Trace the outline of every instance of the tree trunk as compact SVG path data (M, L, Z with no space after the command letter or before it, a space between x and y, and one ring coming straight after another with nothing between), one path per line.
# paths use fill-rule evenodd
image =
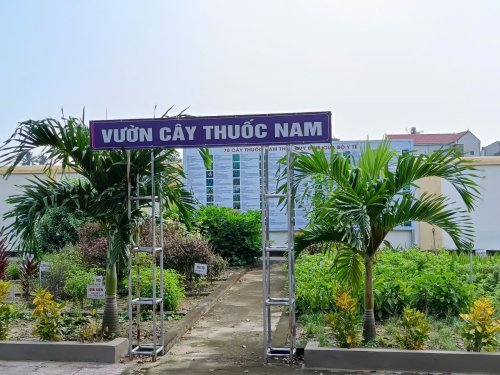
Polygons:
M117 279L116 262L112 263L108 260L106 269L105 284L105 290L106 298L103 317L102 330L104 337L115 337L118 333L118 312L116 295L117 293Z
M374 310L373 285L373 272L372 274L373 260L371 256L365 255L365 279L364 302L364 313L363 336L364 342L366 342L375 339L376 335L375 325Z

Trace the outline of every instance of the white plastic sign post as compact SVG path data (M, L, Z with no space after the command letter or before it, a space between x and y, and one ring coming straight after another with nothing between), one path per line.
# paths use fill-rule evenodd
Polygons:
M87 298L90 299L104 299L105 297L105 290L104 286L100 285L87 285Z
M208 268L207 264L195 263L194 266L194 273L196 274L203 275L207 275Z
M40 261L39 272L39 284L41 287L42 283L42 272L50 272L51 264L52 263L48 262L42 261L41 263Z
M101 285L102 287L103 283L103 276L95 276L94 279L94 285Z
M46 262L42 261L41 263L40 261L40 271L43 272L49 272L51 267L51 263L50 262Z

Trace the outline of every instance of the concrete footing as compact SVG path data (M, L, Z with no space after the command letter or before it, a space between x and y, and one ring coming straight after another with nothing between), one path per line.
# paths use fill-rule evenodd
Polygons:
M365 349L361 348L349 349L319 347L319 342L311 342L306 345L304 356L304 367L308 369L323 370L331 369L340 370L410 371L427 372L462 373L485 374L500 374L500 353L482 353L450 351L429 351L425 350L419 351L388 349Z
M42 361L86 362L115 363L128 352L128 339L124 338L117 338L109 342L88 343L72 342L14 341L0 341L0 360L25 361L23 360Z

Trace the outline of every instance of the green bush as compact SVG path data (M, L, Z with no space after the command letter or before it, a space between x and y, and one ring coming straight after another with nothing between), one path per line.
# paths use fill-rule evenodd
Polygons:
M52 252L56 252L60 250L68 244L75 244L78 240L77 229L83 225L88 220L82 211L78 210L73 211L63 207L57 207L49 209L36 226L35 231L38 242L43 253Z
M87 285L91 285L94 281L94 277L97 276L98 272L97 270L86 271L82 269L79 269L72 273L67 276L64 285L64 290L65 294L75 301L79 302L83 307L83 302L87 295Z
M335 308L334 298L335 292L338 286L331 271L333 264L333 259L331 256L319 253L311 255L302 254L299 258L295 265L296 285L296 309L298 313L302 314L325 311L333 311Z
M164 269L164 307L165 311L175 311L185 296L185 290L183 277L173 270L169 269ZM142 297L152 297L152 267L145 266L147 267L140 267L140 292ZM157 266L156 273L156 292L158 297L160 291L160 270ZM135 287L137 279L137 274L135 266L132 273L132 282L133 290L135 293ZM128 285L128 277L123 279L122 283L126 288Z
M459 265L453 256L442 251L438 255L413 249L406 251L383 250L379 253L374 268L374 287L375 309L378 318L384 318L401 314L405 306L420 310L432 315L440 317L447 316L455 316L468 308L474 295L478 293L477 288L464 281L468 272L464 275L465 269ZM333 296L338 284L332 271L333 259L331 255L317 254L311 255L303 254L297 259L296 270L296 286L297 310L301 313L305 312L334 311ZM362 296L363 284L360 289L353 292L359 301L363 300ZM497 283L494 287L496 292L500 287ZM360 301L360 310L362 305Z
M14 262L13 262L9 264L6 271L6 275L8 280L19 280L20 278L20 273L19 266Z
M43 259L51 264L50 271L44 273L42 279L42 286L48 289L56 299L66 299L70 298L76 301L83 302L83 299L86 295L86 285L91 284L95 275L100 274L104 274L104 270L97 268L89 268L85 265L82 253L78 247L69 245L58 253L46 254Z
M215 252L227 260L230 266L241 266L254 264L261 253L261 245L262 241L261 228L261 215L259 211L252 211L242 212L225 207L205 206L199 209L195 216L196 225L204 237L205 236L213 247Z

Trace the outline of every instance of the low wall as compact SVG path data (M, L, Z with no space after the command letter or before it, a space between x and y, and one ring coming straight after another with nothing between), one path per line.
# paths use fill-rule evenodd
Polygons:
M319 342L311 342L306 345L304 356L304 367L308 369L323 370L329 369L342 370L410 371L429 372L486 374L500 374L500 353L482 353L451 351L419 351L388 349L365 349L361 348L349 349L319 347Z
M89 343L71 342L15 341L0 341L0 360L24 361L22 360L45 361L84 362L117 363L121 357L128 354L128 339L124 338L118 338L108 342Z

